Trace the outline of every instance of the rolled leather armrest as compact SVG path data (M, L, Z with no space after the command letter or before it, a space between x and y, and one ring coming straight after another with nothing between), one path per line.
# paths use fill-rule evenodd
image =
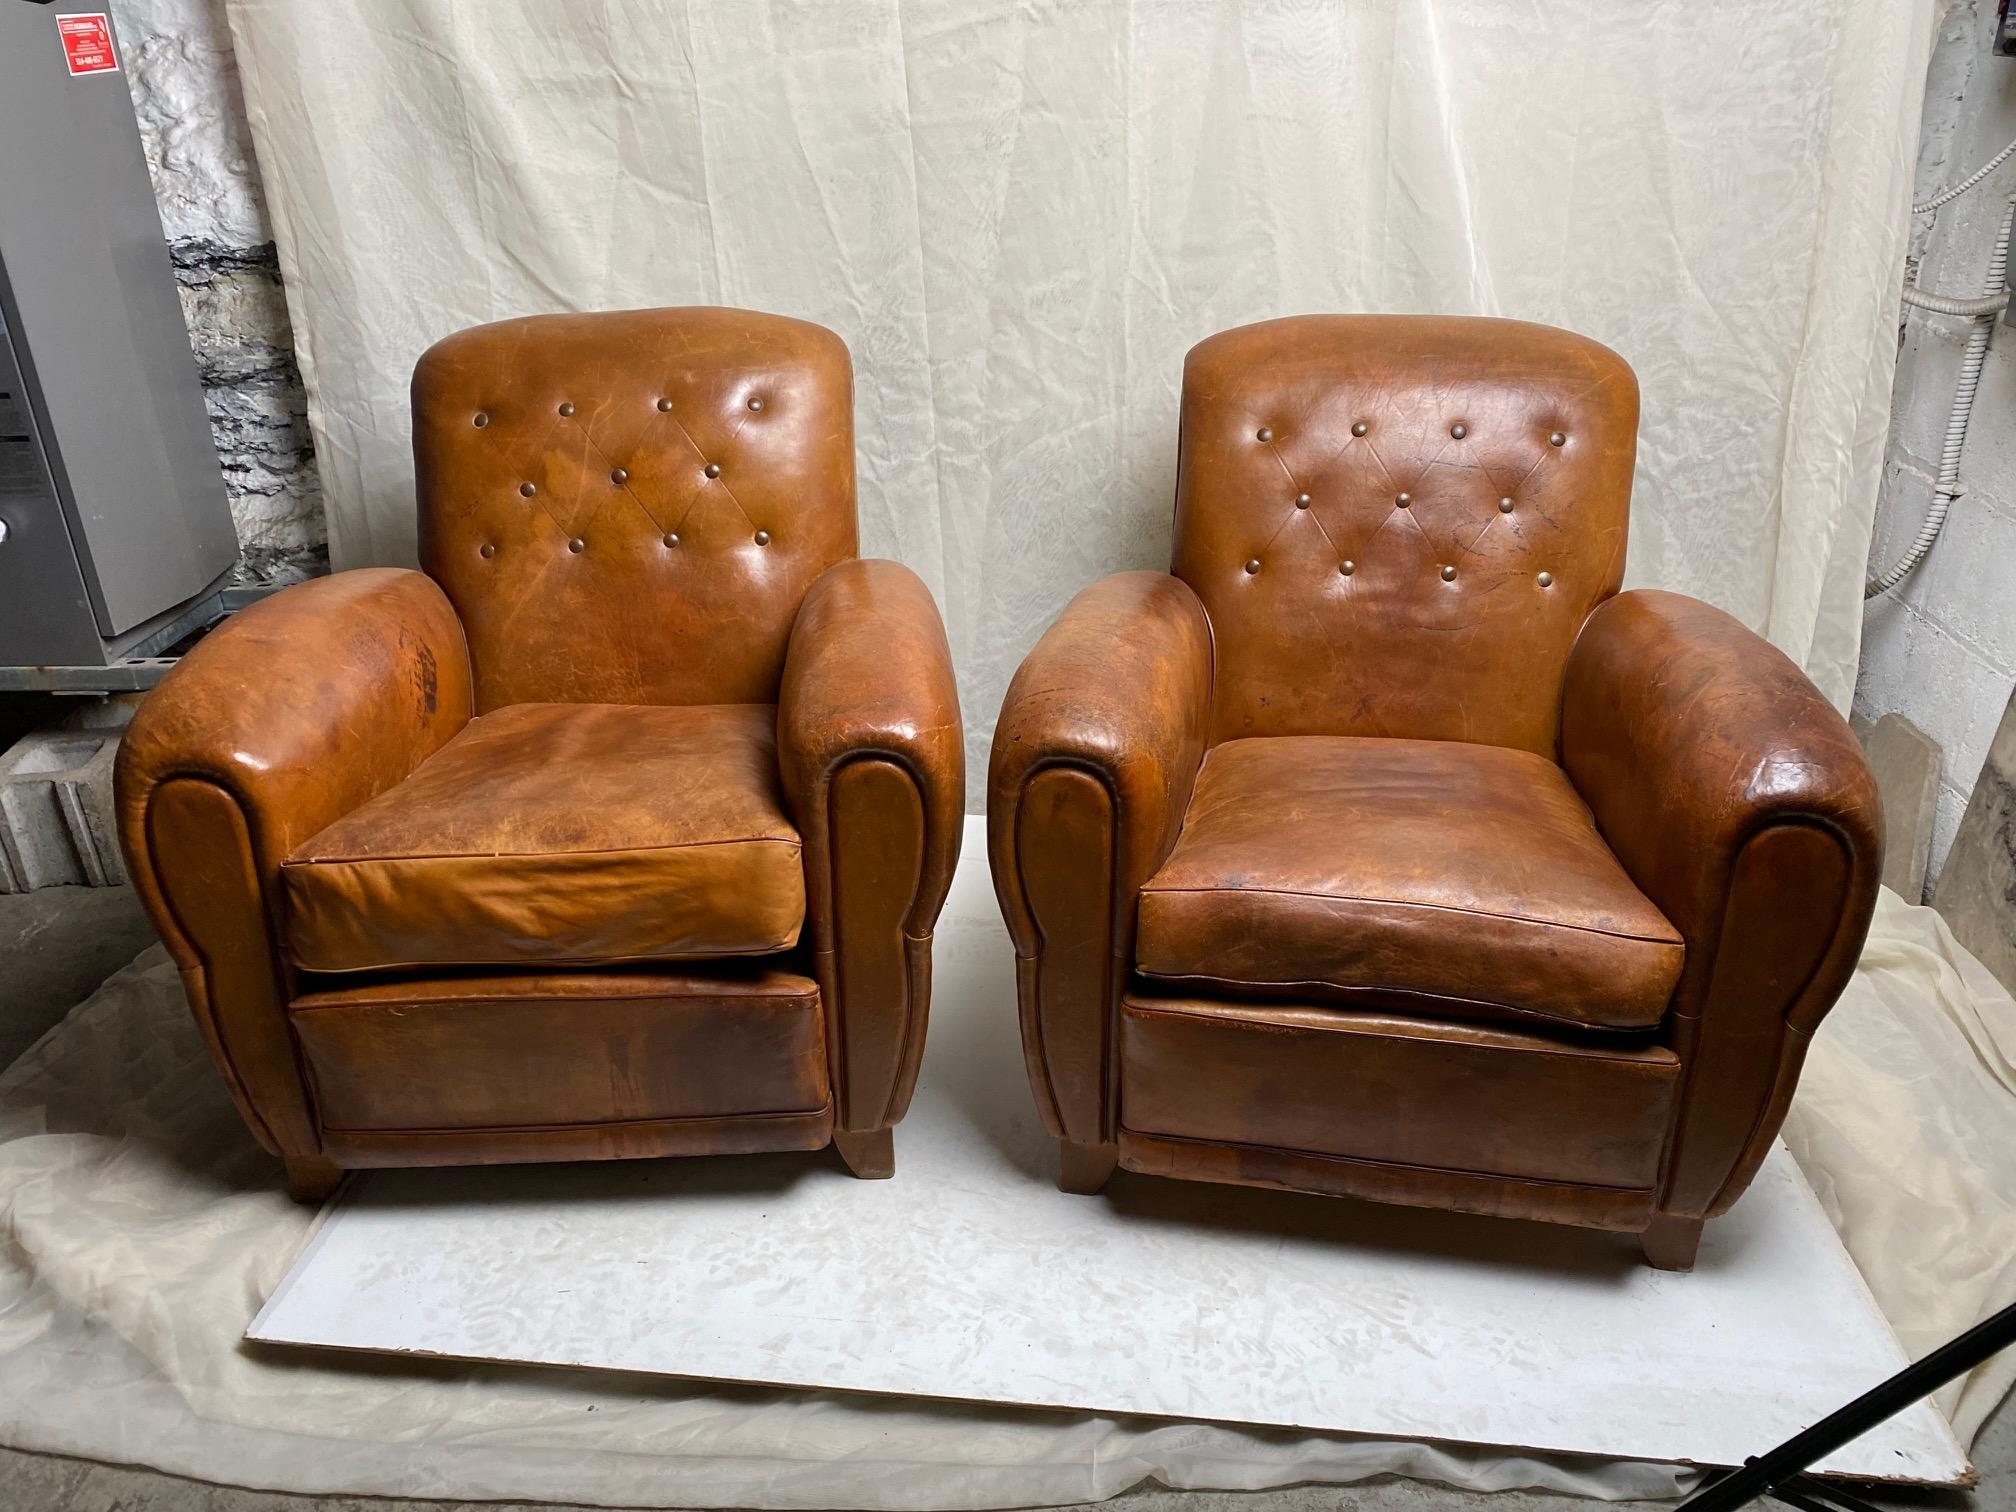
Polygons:
M120 838L135 887L182 974L192 1010L249 1127L269 1150L291 1156L316 1154L320 1147L286 1017L289 973L281 952L278 869L289 850L402 778L469 721L471 674L461 627L441 589L419 572L371 568L295 585L240 612L197 645L142 703L122 741L114 774Z
M964 738L948 642L936 605L917 574L893 561L863 559L837 563L812 584L794 620L779 697L778 748L785 799L805 845L808 917L817 972L827 1009L837 1128L855 1133L884 1129L901 1119L914 1088L928 1011L931 937L959 855L964 809Z
M1011 682L995 731L990 765L988 811L990 861L998 899L1015 945L1024 1049L1037 1102L1051 1134L1078 1144L1109 1144L1115 1136L1114 1043L1119 997L1132 967L1138 888L1166 858L1177 838L1207 743L1213 669L1210 628L1202 604L1186 583L1166 573L1141 571L1111 575L1082 591L1038 642Z
M1668 1040L1684 1060L1682 1104L1667 1162L1660 1210L1689 1218L1725 1211L1747 1185L1783 1121L1811 1036L1855 969L1875 903L1881 867L1881 809L1874 782L1858 744L1843 718L1789 659L1728 614L1680 594L1643 590L1620 594L1591 613L1568 659L1561 727L1562 762L1630 876L1684 937L1687 958L1668 1014Z

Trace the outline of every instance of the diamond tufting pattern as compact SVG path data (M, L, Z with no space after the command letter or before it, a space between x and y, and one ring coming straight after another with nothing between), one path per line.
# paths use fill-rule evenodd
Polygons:
M448 593L467 632L479 711L525 702L724 704L774 701L792 620L807 588L828 566L857 554L850 365L844 345L830 332L802 321L736 310L699 308L531 317L480 327L443 340L422 357L413 382L421 563Z
M1215 648L1214 737L1327 734L1466 740L1554 754L1563 666L1584 617L1621 586L1637 421L1636 378L1618 355L1579 335L1519 322L1478 318L1342 316L1273 321L1228 331L1197 345L1186 362L1173 571L1200 595L1211 621Z

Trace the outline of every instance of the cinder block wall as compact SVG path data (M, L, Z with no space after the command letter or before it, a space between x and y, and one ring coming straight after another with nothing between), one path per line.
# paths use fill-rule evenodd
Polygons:
M327 570L326 531L301 382L222 0L111 0L125 77L133 95L242 548L241 581L284 582Z
M1973 413L1960 475L1968 492L1955 503L1941 540L1923 566L1895 592L1868 605L1855 708L1870 717L1900 711L1941 743L1943 758L1931 867L1937 876L2016 679L2016 329L1997 327ZM1997 8L1993 0L1957 0L1945 18L1928 79L1914 199L1924 199L1965 175L2016 137L2016 59L1995 57L1987 50ZM1969 321L1914 312L1903 321L1889 444L1871 566L1885 567L1908 547L1925 515ZM1987 259L2016 181L2016 157L1983 184L1914 227L1911 264L1921 285L1941 292L1982 293Z

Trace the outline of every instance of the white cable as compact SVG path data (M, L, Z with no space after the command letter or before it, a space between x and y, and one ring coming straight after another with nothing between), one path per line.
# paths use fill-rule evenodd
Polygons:
M1980 296L1951 296L1923 290L1907 283L1902 292L1903 300L1907 305L1946 315L1977 317L2000 315L2010 302L2010 290L2005 290Z
M1959 467L1971 413L1995 322L1993 310L1976 315L1963 355L1931 501L1916 539L1901 559L1865 583L1865 598L1873 598L1894 589L1924 558L1940 534L1953 499L1960 492ZM2012 197L1991 255L1987 282L1988 294L1995 294L1997 311L2007 298L2007 272L2012 233L2016 233L2016 195ZM1947 196L1963 191L1970 185L1962 184Z
M1966 193L1982 181L1998 166L2016 152L2016 139L2012 141L1997 154L1965 179L1923 202L1913 204L1911 208L1914 214L1926 213L1936 209Z

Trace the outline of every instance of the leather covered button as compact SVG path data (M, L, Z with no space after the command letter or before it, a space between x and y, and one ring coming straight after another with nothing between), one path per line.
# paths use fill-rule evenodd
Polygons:
M490 422L490 416L484 412L478 412L473 418L473 425L477 428L485 428Z
M1560 447L1564 445L1566 438L1564 433L1557 431L1550 434L1549 439L1550 446Z
M1340 565L1340 574L1347 577L1353 575L1356 569L1356 565L1354 561L1350 560L1345 560Z
M704 469L705 476L711 479L719 477L721 472L720 464L709 462Z
M488 559L494 557L496 550L495 544L490 543L485 543L479 549L479 555L483 558Z
M567 542L570 553L579 554L585 549L585 542L582 538L576 537Z
M1244 571L1249 575L1253 575L1259 572L1262 563L1257 559L1249 559L1244 565Z
M611 471L611 482L619 487L628 483L629 475L626 469L619 467Z
M1300 493L1296 498L1295 503L1297 508L1306 510L1311 506L1312 500L1310 495L1306 493Z
M753 412L760 412L765 408L764 400L760 397L751 397L747 403L747 407Z
M1411 494L1404 492L1400 492L1396 497L1395 501L1396 507L1404 509L1410 507L1412 501Z
M1550 572L1543 571L1538 574L1537 579L1539 586L1546 588L1552 586L1554 579Z
M528 481L521 484L519 491L522 496L529 498L536 495L537 489L534 483Z
M765 546L770 543L771 537L769 531L759 529L755 534L754 539L756 544L760 546Z
M1363 437L1368 433L1369 427L1365 422L1360 421L1353 424L1351 428L1352 435L1356 437Z
M662 539L664 545L668 548L674 548L679 545L680 539L676 533L666 533Z
M562 402L558 408L558 412L561 417L572 417L576 411L576 406L571 402Z
M1508 514L1514 511L1514 501L1510 496L1500 498L1497 505L1499 512Z
M657 400L656 405L657 409L661 412L669 412L672 407L671 399L662 397Z
M1262 443L1267 443L1273 440L1274 434L1271 428L1263 427L1256 434L1256 439Z
M1452 565L1444 565L1441 569L1441 576L1444 581L1453 581L1457 575L1457 569Z
M1460 423L1452 426L1450 432L1451 438L1459 440L1464 439L1467 435L1467 427Z

